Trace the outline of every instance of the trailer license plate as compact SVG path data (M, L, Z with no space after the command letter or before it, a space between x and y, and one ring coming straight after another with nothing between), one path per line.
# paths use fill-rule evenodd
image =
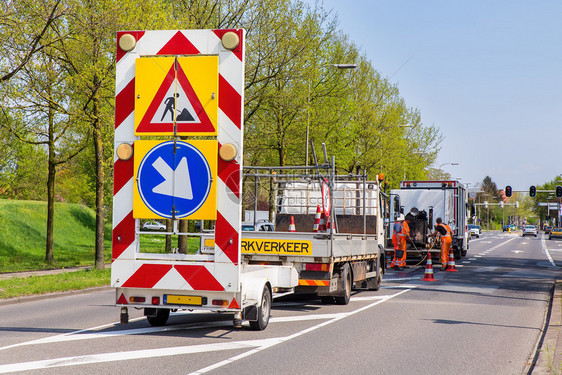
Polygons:
M202 297L198 296L194 296L172 295L164 295L164 301L163 299L164 304L175 304L186 305L201 306L202 304Z

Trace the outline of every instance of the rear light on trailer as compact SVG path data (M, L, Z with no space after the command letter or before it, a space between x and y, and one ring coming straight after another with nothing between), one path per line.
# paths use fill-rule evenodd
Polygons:
M229 302L228 300L212 300L212 305L215 306L228 306Z
M145 297L144 297L133 296L129 298L129 301L132 303L145 303L146 299Z
M160 297L152 297L151 300L152 305L159 305L160 303Z
M331 264L313 263L306 263L305 266L305 270L310 271L322 271L326 272L329 271L330 265Z

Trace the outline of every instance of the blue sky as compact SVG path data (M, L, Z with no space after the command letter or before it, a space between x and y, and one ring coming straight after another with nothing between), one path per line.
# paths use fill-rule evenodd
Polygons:
M458 166L445 165L443 169L472 187L488 174L501 189L509 184L516 190L527 190L530 185L543 183L562 173L560 145L562 140L562 24L562 2L553 0L533 1L513 0L509 1L365 0L324 0L324 6L337 14L341 30L365 52L375 68L393 83L397 84L408 106L419 108L425 125L435 124L445 137L435 168L444 163L458 162Z

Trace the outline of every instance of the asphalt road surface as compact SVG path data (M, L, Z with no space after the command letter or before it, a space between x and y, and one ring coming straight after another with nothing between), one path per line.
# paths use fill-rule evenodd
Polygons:
M237 330L232 327L232 316L227 314L187 312L173 314L165 327L150 327L141 311L131 310L129 325L121 325L113 291L66 296L30 302L0 306L0 373L53 374L202 374L247 374L262 373L269 374L448 374L459 373L482 374L526 374L541 336L552 281L561 276L557 264L562 264L562 242L513 234L493 232L471 241L468 255L456 264L458 272L435 271L436 282L422 281L424 267L413 267L403 272L388 271L380 291L356 290L348 306L326 305L311 296L289 296L274 302L270 324L264 332L253 331L247 326Z

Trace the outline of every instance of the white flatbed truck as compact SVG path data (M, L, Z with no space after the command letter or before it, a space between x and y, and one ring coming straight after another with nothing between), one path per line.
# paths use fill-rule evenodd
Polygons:
M384 248L383 205L379 181L367 181L365 175L336 176L333 160L331 164L315 167L247 167L245 177L251 182L273 179L273 183L263 185L273 187L272 221L276 223L274 232L244 231L242 239L242 259L246 264L288 265L295 268L298 273L298 285L293 292L316 294L326 303L348 304L353 287L379 290L386 264ZM335 218L332 230L313 232L317 207L322 207ZM289 232L289 225L292 219L295 224L295 232Z
M468 219L469 212L468 207L468 198L466 187L457 180L445 180L441 181L402 181L399 189L390 190L390 204L391 228L400 213L404 214L410 225L411 238L416 246L409 245L407 252L407 257L417 257L428 252L439 254L441 249L437 243L430 248L428 234L434 230L436 218L440 217L444 223L449 225L452 231L452 247L456 260L466 255L469 248Z

